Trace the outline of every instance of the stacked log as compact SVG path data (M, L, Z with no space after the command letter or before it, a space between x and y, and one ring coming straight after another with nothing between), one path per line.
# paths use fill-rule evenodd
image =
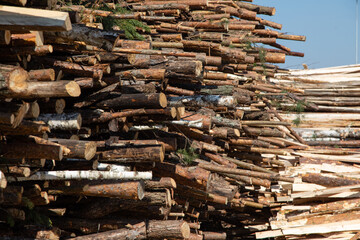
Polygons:
M277 43L277 39L304 41L302 36L284 34L269 28L281 30L281 24L262 19L258 14L274 15L275 9L241 1L138 1L128 0L121 5L123 12L115 12L111 3L101 2L102 10L90 5L72 5L66 1L64 5L44 4L32 2L27 6L53 9L57 11L7 6L4 10L8 18L0 18L0 29L4 29L4 38L10 34L10 40L0 45L5 55L0 57L0 93L2 106L0 110L0 200L2 236L48 239L70 238L87 239L226 239L254 238L256 232L269 229L270 209L280 206L273 200L277 193L274 188L292 185L295 180L284 168L292 164L298 150L309 148L304 141L278 113L261 93L281 93L286 87L273 85L266 80L276 73L287 72L271 63L284 63L286 55L303 56ZM110 19L137 25L133 34L143 40L129 40L129 29L116 27L103 30L101 25ZM258 42L277 48L259 47ZM27 23L21 19L22 14L28 14Z

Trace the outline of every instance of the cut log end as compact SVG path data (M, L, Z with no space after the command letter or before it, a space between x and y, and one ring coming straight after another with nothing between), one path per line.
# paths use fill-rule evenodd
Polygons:
M9 90L16 93L22 92L27 89L27 84L26 80L28 79L28 73L23 69L19 67L18 67L10 74L9 81Z
M2 189L6 188L7 184L7 181L5 176L3 172L0 171L0 188Z
M165 94L164 93L160 93L159 96L159 103L162 108L168 107L167 106L167 99Z
M241 135L239 130L237 129L233 129L234 133L235 136L240 137Z
M143 181L140 181L138 187L138 200L142 200L144 198L145 194L145 185Z
M66 105L66 101L63 99L57 99L55 103L55 111L58 115L59 114L63 113L64 110Z
M184 239L188 239L190 236L190 228L187 222L184 221L181 226L180 228L181 230L182 235Z
M65 85L66 90L69 95L69 96L73 97L77 97L80 96L81 92L80 86L76 83L76 82L72 81Z
M97 146L95 142L88 142L90 143L86 144L85 151L85 159L87 160L91 160L95 155L96 154Z
M9 45L11 40L11 32L8 30L4 30L0 31L0 43L5 45Z
M175 107L171 107L173 108L170 108L170 115L173 119L174 118L177 116L177 111Z
M200 77L202 73L203 65L201 61L196 61L195 75L196 77Z

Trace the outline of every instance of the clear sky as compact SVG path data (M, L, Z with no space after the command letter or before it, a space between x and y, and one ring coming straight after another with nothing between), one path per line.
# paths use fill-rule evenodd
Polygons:
M305 35L307 38L306 42L291 41L285 40L278 40L279 43L288 47L293 51L304 52L306 56L303 58L287 56L285 64L280 64L281 67L290 68L302 68L302 64L305 63L311 68L317 68L355 64L355 38L356 0L253 0L254 4L266 6L271 6L276 8L276 13L274 16L260 15L262 18L283 24L282 32L290 34Z

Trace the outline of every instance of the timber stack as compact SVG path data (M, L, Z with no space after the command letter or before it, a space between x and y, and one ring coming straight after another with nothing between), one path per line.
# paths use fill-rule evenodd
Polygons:
M120 1L115 5L109 2L86 2L76 5L66 1L2 0L0 11L0 100L0 212L1 236L43 239L75 238L85 239L255 239L257 232L269 229L269 217L284 204L276 199L287 196L285 189L294 184L295 179L288 170L299 159L295 152L309 148L306 143L272 106L267 94L280 93L292 87L273 84L266 79L287 71L272 64L285 62L285 56L304 56L278 43L277 39L304 41L306 37L281 33L282 25L262 18L262 15L275 15L275 8L261 6L245 1L228 0Z
M270 82L284 88L283 92L264 93L269 106L277 110L280 117L293 125L293 129L304 141L309 147L295 151L287 160L294 165L286 168L279 174L294 177L294 183L277 187L271 186L277 195L276 200L278 208L273 208L274 217L270 221L271 230L256 233L256 238L261 239L284 237L288 239L358 239L360 224L358 220L359 186L360 181L359 170L359 147L358 122L359 104L356 100L359 96L358 85L358 65L309 70L294 70L284 74L277 74Z

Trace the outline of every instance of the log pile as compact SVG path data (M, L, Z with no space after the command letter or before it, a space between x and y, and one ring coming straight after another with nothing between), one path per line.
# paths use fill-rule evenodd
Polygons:
M3 1L18 6L3 6L0 10L0 95L1 99L0 116L0 211L1 236L47 239L71 238L82 239L252 239L258 231L269 230L269 219L282 202L274 198L284 193L283 189L294 184L295 179L289 168L298 158L297 151L309 148L305 142L272 106L267 96L292 88L270 84L266 78L285 71L272 63L284 63L286 55L304 56L278 43L277 39L304 41L305 37L280 33L281 25L262 18L261 15L275 15L275 8L256 5L247 1L232 1L191 0L163 1L137 0L121 1L116 8L110 3L94 4L72 5L64 1L62 5L52 1ZM121 23L111 29L103 29L108 20ZM126 28L135 23L135 33ZM129 35L143 40L129 40ZM271 47L259 47L259 43Z
M293 124L295 133L302 137L309 147L295 152L288 160L297 164L283 170L280 174L294 177L294 183L271 188L277 195L276 200L278 207L273 209L274 216L270 221L271 230L255 233L258 239L285 237L287 239L358 239L360 224L358 220L359 186L359 163L358 120L357 113L360 105L355 101L358 96L357 90L359 65L310 70L298 70L285 74L280 74L269 81L279 86L288 88L287 92L267 94L266 98L272 106L277 108L280 116L286 121Z

